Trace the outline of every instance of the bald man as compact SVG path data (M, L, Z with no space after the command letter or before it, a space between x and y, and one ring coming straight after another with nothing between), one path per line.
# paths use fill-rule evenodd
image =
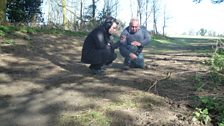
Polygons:
M151 38L146 28L140 27L139 20L134 18L130 20L129 26L125 28L121 34L121 41L120 39L121 44L119 48L119 50L121 54L124 58L124 69L135 68L145 68L144 57L142 51L145 45L149 44L149 43L151 40Z

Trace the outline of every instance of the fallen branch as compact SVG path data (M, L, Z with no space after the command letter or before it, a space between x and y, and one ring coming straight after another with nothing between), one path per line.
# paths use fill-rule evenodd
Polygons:
M152 84L150 81L150 85L151 85L148 89L149 92L154 86L155 91L158 91L156 89L156 85L157 85L159 81L161 81L169 79L171 75L171 72L168 72L165 77L162 78L154 81Z

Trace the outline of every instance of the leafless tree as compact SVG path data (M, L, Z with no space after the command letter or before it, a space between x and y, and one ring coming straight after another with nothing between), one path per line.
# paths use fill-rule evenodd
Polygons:
M117 0L104 0L104 6L102 11L102 15L103 17L108 16L112 16L116 17L117 15L117 11L119 3L119 1Z
M63 18L63 22L64 30L68 30L68 20L66 14L66 0L62 0L61 3L62 1L62 6Z
M150 4L150 0L146 0L145 5L145 20L143 25L147 28L148 26L148 21L150 16L152 12L152 10L153 9L149 8Z
M145 1L143 0L137 0L137 17L139 17L140 24L142 25L142 20L143 16L142 18L144 11L143 13L144 9L143 11L143 7L145 3Z
M150 17L152 10L150 7L151 3L151 1L149 0L137 0L137 17L139 18L140 24L145 26L146 28L148 24L148 21Z
M0 0L0 22L5 21L5 15L6 11L5 13L6 8L7 0Z
M134 13L133 15L133 10L132 1L130 0L130 5L131 17L133 17Z
M158 35L157 24L159 10L159 0L152 0L152 6L153 20L153 29L156 35L157 33Z
M168 20L172 17L168 16L169 15L165 12L167 12L166 6L164 6L163 11L163 22L162 31L163 29L162 33L164 37L165 35L165 27L166 29L167 25Z
M95 20L96 16L96 2L99 0L95 1L97 0L92 0L92 20Z

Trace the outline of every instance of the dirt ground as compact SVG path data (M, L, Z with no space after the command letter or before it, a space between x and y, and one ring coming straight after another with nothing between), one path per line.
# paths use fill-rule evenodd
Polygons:
M97 75L93 75L89 73L88 65L80 63L81 49L83 38L60 35L35 34L31 36L30 40L24 39L24 37L14 37L15 45L2 44L0 52L0 126L59 126L63 125L74 126L84 125L93 126L103 125L120 126L195 126L203 125L196 121L192 121L192 97L199 95L195 88L193 78L197 75L201 75L205 74L208 68L201 63L208 58L208 55L193 52L192 49L199 49L203 44L190 47L179 48L167 47L171 50L167 53L152 53L153 48L144 48L146 64L151 66L147 69L135 69L125 70L121 69L123 60L121 56L110 66L106 70L106 75L101 76ZM79 118L94 112L102 114L106 119L110 119L109 123L100 124L95 120L83 120ZM4 41L1 37L0 43Z

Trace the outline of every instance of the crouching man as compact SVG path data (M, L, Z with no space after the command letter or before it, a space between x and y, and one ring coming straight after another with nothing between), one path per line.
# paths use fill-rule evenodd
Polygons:
M120 50L120 54L124 57L124 69L135 68L145 68L146 66L144 62L144 57L142 51L145 45L149 44L151 38L148 32L145 28L139 26L139 20L134 18L130 20L129 26L125 28L121 34L121 38L120 40L121 44L119 50Z
M104 70L102 68L103 65L108 65L112 63L116 58L117 56L114 50L118 46L114 46L111 39L111 35L115 33L116 33L118 25L119 24L116 19L112 17L109 17L105 19L105 20L102 24L91 31L86 38L83 45L82 51L81 62L88 64L90 64L89 68L93 74L100 74L104 73Z

